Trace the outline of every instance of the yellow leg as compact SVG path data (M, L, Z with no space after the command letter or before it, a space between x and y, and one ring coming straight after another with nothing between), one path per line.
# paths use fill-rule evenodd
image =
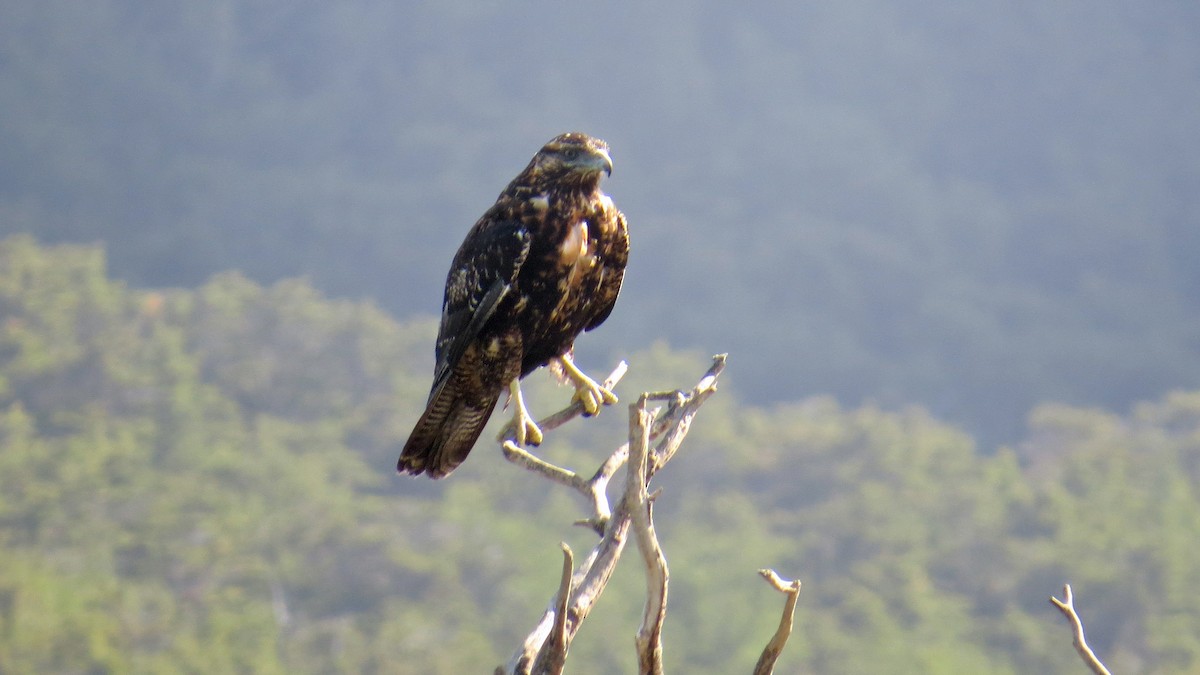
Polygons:
M513 408L513 419L509 426L502 431L498 440L503 441L511 429L515 437L516 443L521 446L527 445L540 446L544 435L526 408L520 386L519 378L514 378L509 385L510 400Z
M579 400L583 406L587 415L593 415L597 413L602 405L609 405L617 403L618 399L612 391L601 386L576 367L571 356L567 354L559 357L564 372L574 385L577 390L572 400Z

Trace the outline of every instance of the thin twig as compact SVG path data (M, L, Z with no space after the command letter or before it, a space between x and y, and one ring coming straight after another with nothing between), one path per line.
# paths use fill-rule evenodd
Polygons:
M585 487L587 483L574 472L545 461L522 448L511 440L505 440L502 444L502 448L505 458L564 486L579 490Z
M778 628L764 649L754 669L754 675L771 675L775 663L782 651L792 631L795 608L801 588L800 580L787 581L779 577L777 573L769 569L763 569L758 572L763 578L777 590L787 595L784 608Z
M713 363L688 396L680 392L670 392L659 397L670 401L665 417L669 417L677 410L680 416L677 424L672 425L673 433L663 437L655 448L648 466L648 478L652 478L659 468L667 463L678 449L690 429L691 422L701 405L713 394L717 391L716 383L726 364L727 354L718 354L713 356Z
M1048 599L1066 617L1072 626L1074 647L1086 665L1097 675L1111 675L1110 672L1094 653L1086 641L1083 624L1074 607L1072 590L1069 584L1063 584L1064 601L1052 596Z

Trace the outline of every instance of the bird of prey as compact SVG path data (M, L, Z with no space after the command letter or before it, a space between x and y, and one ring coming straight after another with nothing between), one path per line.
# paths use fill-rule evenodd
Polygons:
M539 445L543 436L524 404L519 380L547 363L575 385L577 399L589 415L618 400L613 394L580 371L571 360L575 337L600 325L611 313L621 287L628 256L627 220L600 188L601 176L611 174L612 164L606 142L574 131L551 139L534 157L469 231L453 259L446 283L441 321L436 344L434 380L425 409L402 450L397 466L398 472L440 478L454 470L469 454L502 393L509 392L513 415L512 428L519 444Z

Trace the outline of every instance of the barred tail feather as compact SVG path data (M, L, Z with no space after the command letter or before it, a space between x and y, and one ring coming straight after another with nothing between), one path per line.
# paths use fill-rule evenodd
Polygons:
M465 460L486 424L498 400L498 395L483 407L471 406L458 396L455 388L448 386L435 394L415 426L400 455L397 466L398 472L414 475L425 473L432 478L441 478L448 475Z

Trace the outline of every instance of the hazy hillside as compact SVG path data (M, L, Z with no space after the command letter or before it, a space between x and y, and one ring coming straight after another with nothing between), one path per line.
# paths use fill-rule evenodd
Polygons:
M421 2L57 2L12 0L0 12L0 232L33 231L42 241L105 241L117 277L149 285L192 285L232 268L264 283L300 274L335 297L372 298L400 318L437 312L446 263L465 230L541 143L557 132L577 127L608 138L617 169L608 187L633 222L635 248L627 292L609 326L583 345L597 355L633 352L656 339L739 355L737 386L748 399L763 402L831 392L852 405L866 397L892 408L917 401L993 442L1015 439L1028 409L1043 398L1116 406L1200 381L1197 353L1200 237L1200 6L1192 2L1127 3L1116 0L970 5L943 0L902 7L881 0L828 4L782 2L756 5Z
M261 287L236 274L223 274L193 290L133 290L106 277L103 251L94 247L42 247L20 237L0 242L0 673L484 673L506 658L558 583L560 537L581 551L593 537L568 523L583 514L574 498L509 465L484 442L447 482L393 475L396 450L424 400L430 321L395 323L369 304L327 300L301 281ZM778 619L779 599L753 572L767 565L805 581L795 631L780 672L848 673L1049 673L1079 669L1063 619L1045 601L1068 580L1075 586L1093 645L1115 672L1194 673L1200 666L1200 538L1200 392L1174 393L1121 414L1049 403L1038 407L1017 451L981 457L969 436L917 409L846 408L820 396L762 408L724 390L703 409L680 455L657 479L656 523L671 566L671 604L664 634L668 663L678 673L746 672ZM572 672L629 672L644 580L623 567L571 650ZM549 435L541 454L583 470L626 438L618 409ZM632 354L632 369L619 394L689 384L708 365L706 356L661 346ZM554 408L568 393L535 374L528 389L535 412Z

